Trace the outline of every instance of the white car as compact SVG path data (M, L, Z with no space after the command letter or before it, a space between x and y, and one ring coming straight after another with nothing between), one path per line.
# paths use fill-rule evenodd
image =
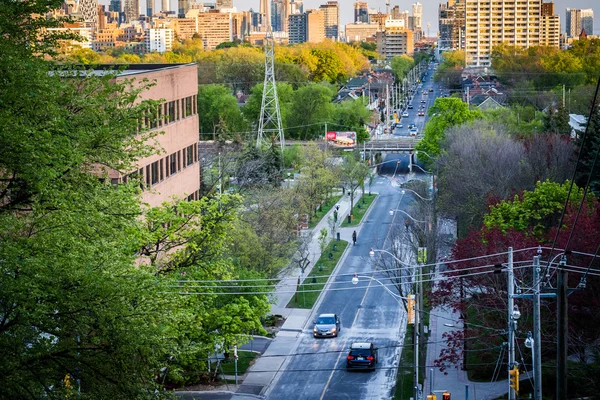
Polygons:
M409 136L417 136L418 134L418 129L416 128L411 128L409 131Z
M409 117L409 115L407 111L405 111L402 113L402 117Z

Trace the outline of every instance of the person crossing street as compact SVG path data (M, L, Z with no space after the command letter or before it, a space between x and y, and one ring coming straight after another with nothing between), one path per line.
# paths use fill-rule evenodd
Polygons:
M352 235L353 245L356 245L357 235L356 230L354 230Z

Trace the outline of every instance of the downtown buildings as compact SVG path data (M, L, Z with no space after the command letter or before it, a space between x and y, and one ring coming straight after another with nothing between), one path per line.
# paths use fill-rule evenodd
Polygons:
M593 34L594 16L593 9L580 9L566 8L565 19L565 31L568 38L577 38L584 30L589 35Z

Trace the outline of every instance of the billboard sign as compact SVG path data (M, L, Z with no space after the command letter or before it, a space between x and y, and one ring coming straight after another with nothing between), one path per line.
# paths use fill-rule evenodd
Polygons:
M346 132L327 132L327 136L326 136L328 143L334 147L347 148L351 148L356 146L356 132L352 131Z

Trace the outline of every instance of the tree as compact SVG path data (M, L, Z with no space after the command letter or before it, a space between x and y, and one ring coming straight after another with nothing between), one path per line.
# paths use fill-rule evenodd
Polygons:
M391 64L392 72L394 73L397 82L401 82L405 78L408 73L415 65L415 61L413 58L406 55L401 55L403 56L398 56L392 57Z
M292 138L305 140L309 140L321 136L323 131L322 124L330 120L334 109L332 102L335 92L332 87L327 86L320 84L311 84L298 89L295 93L291 102L288 133Z
M369 174L369 168L364 161L358 160L356 154L346 154L343 158L343 163L341 167L341 182L347 189L351 199L351 213L354 206L354 200L355 190L360 187L364 187L363 185Z
M327 196L329 192L336 182L336 178L334 174L332 166L329 160L329 153L321 150L315 145L305 147L304 155L305 157L304 165L293 189L299 203L297 207L298 212L308 214L310 220L315 215L317 208Z
M243 118L236 99L231 93L229 89L221 85L200 85L198 91L198 105L200 124L200 133L204 135L208 134L212 135L213 141L218 136L222 139L229 139L231 136L230 132L241 132L246 131L248 127ZM204 136L203 139L208 139Z
M47 397L77 397L75 379L81 381L81 395L90 398L132 399L154 392L155 382L151 379L163 365L173 335L160 329L171 321L164 311L177 304L177 298L164 295L166 287L144 266L136 267L134 262L139 235L139 187L134 183L112 186L107 178L108 171L130 172L135 169L136 160L155 151L146 141L152 137L142 129L137 136L138 122L156 109L157 101L140 101L139 94L148 87L115 79L115 74L100 76L67 64L54 64L50 58L60 39L74 36L56 33L46 28L58 27L61 20L45 19L48 12L61 6L62 1L29 1L6 2L0 10L0 68L2 72L0 98L0 263L2 270L0 277L0 350L3 356L0 362L4 382L0 399L37 399ZM72 387L65 386L66 375Z
M417 150L423 151L435 157L441 154L441 144L444 139L446 130L451 127L458 126L483 116L479 110L470 110L467 104L460 99L454 98L437 98L429 111L432 116L425 129L424 134L424 138L417 144ZM425 159L425 165L430 163L429 159Z
M465 54L463 50L455 50L457 51L444 52L442 58L434 77L435 82L443 82L450 89L460 89L462 80L461 75L462 70L465 66Z
M263 82L252 87L251 93L242 109L243 115L251 126L258 126L258 122L262 105ZM294 95L294 91L292 85L285 83L276 83L282 121L282 124L285 130L288 125L288 119L290 115L290 105Z
M552 107L550 107L544 119L544 128L546 132L555 133L565 135L570 135L571 129L569 122L570 118L566 108L560 107L556 110Z
M334 105L331 121L334 127L338 126L342 129L349 130L355 130L357 133L357 142L361 143L368 140L370 137L364 126L369 123L373 113L366 108L366 100L362 98L357 98L359 99L344 101Z
M591 190L595 193L600 193L600 161L595 162L600 146L600 107L597 105L592 105L592 111L587 136L584 143L582 134L577 139L577 144L579 156L581 162L578 168L575 182L581 186L585 186L589 180Z

